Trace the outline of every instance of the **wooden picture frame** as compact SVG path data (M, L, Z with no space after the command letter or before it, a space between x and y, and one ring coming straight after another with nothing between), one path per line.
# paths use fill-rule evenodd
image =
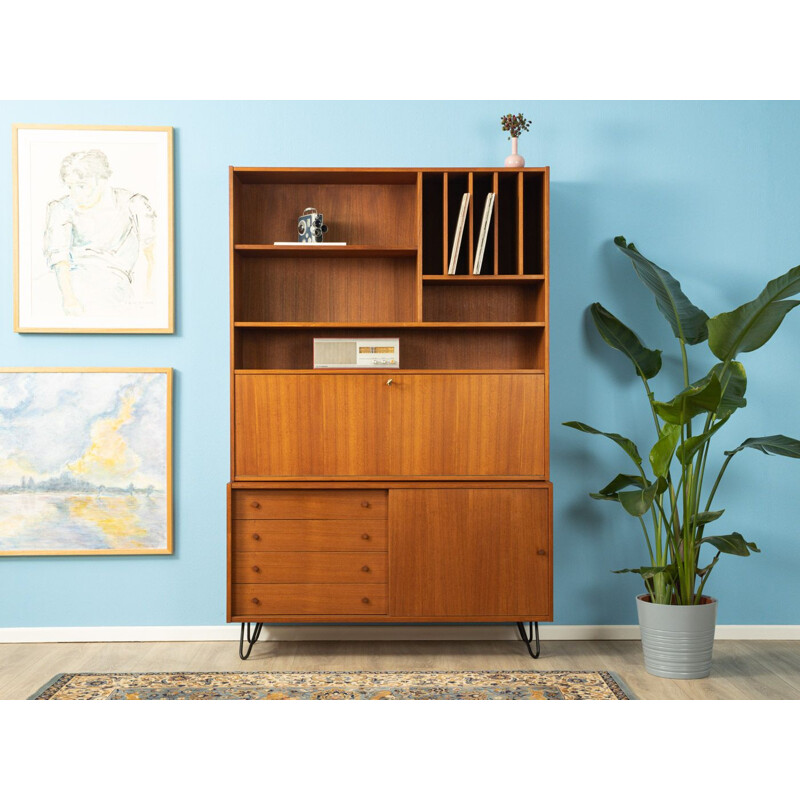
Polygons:
M173 372L171 368L0 368L0 556L65 555L152 555L173 553L172 470L172 392Z
M172 127L47 125L12 125L14 211L14 331L22 333L174 333L174 284L173 131Z

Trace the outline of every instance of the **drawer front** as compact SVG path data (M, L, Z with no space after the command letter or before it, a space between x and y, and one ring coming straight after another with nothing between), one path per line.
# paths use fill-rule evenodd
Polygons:
M362 520L387 518L387 492L380 490L235 490L233 494L233 519L345 519Z
M387 574L387 557L385 553L338 553L285 552L268 554L252 553L242 553L237 556L233 570L233 582L238 583L298 583L319 584L323 583L362 584L385 583Z
M387 550L387 522L383 520L319 520L315 519L247 520L234 520L233 529L233 547L237 554L248 552L311 551L339 551L362 552Z
M300 615L374 615L386 613L386 586L381 584L364 586L351 584L239 584L233 586L233 616Z

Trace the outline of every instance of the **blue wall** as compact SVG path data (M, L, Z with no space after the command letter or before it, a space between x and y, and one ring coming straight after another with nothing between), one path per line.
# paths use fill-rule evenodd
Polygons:
M225 622L225 484L228 477L228 166L500 166L509 146L497 123L502 113L523 111L535 124L519 143L529 165L551 165L552 477L555 487L555 622L562 624L626 624L635 622L633 596L640 590L636 577L612 575L611 569L642 564L641 534L635 521L611 503L595 503L586 496L628 466L613 444L563 428L559 422L574 419L649 442L651 425L642 406L641 387L624 358L601 343L587 317L587 306L597 299L631 325L648 345L672 354L653 388L664 399L678 390L672 333L610 239L621 233L680 280L687 295L712 316L755 297L769 279L800 263L800 104L793 102L478 102L10 102L0 105L0 151L9 154L0 164L0 287L0 366L170 366L175 368L175 555L146 557L25 557L0 559L0 626L209 625ZM13 334L12 325L11 123L170 125L175 127L176 225L176 334L171 336ZM799 462L748 452L738 455L717 498L727 512L718 525L756 540L763 552L748 559L723 558L708 588L720 599L721 624L800 624ZM762 351L742 357L749 375L748 403L718 436L727 449L749 436L782 433L800 438L798 337L800 314L797 310ZM698 377L712 363L697 350Z

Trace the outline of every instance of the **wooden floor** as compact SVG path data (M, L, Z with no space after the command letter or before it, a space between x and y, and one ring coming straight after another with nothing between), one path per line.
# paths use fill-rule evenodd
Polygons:
M521 642L504 641L426 642L265 642L256 644L249 660L241 661L238 656L238 642L76 643L54 644L0 644L0 699L26 699L59 672L83 672L346 670L458 670L462 669L605 670L615 673L638 699L763 700L800 699L800 641L721 641L715 643L711 677L702 680L676 681L651 676L644 671L639 641L543 641L541 658L533 662Z

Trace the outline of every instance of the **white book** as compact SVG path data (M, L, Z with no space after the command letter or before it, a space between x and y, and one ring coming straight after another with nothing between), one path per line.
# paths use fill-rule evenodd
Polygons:
M330 242L326 241L318 243L319 242L300 242L294 241L292 242L273 242L274 246L298 246L302 247L327 246L345 246L347 242Z
M470 197L470 193L464 193L458 219L451 250L451 256L448 269L448 274L455 274L460 247L465 225Z
M486 199L473 266L473 274L480 274L487 240L492 217L492 213L495 197L494 193L488 193Z

